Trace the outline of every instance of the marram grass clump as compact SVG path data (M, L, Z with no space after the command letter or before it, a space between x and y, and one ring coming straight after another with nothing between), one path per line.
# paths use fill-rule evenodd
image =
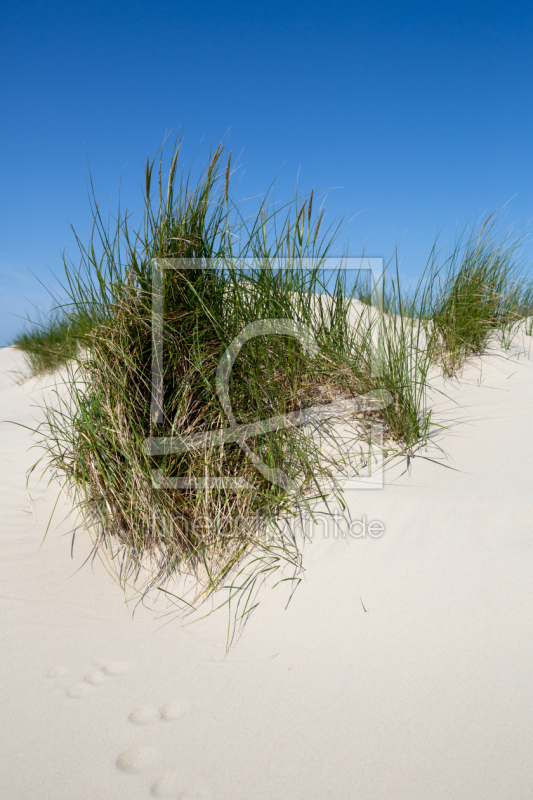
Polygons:
M422 396L417 375L387 368L387 360L404 358L391 336L380 374L375 369L379 320L362 309L353 319L353 295L341 270L332 283L323 267L336 231L323 230L324 208L317 209L313 194L277 212L263 204L255 217L246 220L231 200L231 157L223 164L223 148L218 148L195 183L189 175L176 182L178 148L172 157L169 179L163 191L160 161L155 200L152 191L153 162L147 162L144 218L134 231L127 216L119 219L112 236L95 209L95 243L82 250L81 265L65 264L70 301L64 312L74 328L83 321L83 338L66 363L68 398L48 405L39 431L45 452L41 463L63 480L87 526L95 532L95 545L110 556L120 551L121 579L126 582L147 562L152 566L147 585L163 586L167 577L181 570L198 578L197 598L223 586L247 553L264 553L256 562L259 572L281 563L299 564L291 537L267 535L281 514L294 514L333 492L342 504L342 491L333 476L343 469L334 455L325 453L311 425L298 422L299 412L352 398L354 441L360 449L372 425L379 419L384 439L414 444L427 421L419 404ZM238 425L281 417L289 420L277 430L259 430L244 441L215 442L206 435L228 427L228 413L216 389L217 370L228 347L246 327L258 321L280 320L306 327L312 346L281 330L246 340L234 363L228 385L233 415ZM163 417L155 422L152 412L153 303L154 258L170 265L163 272ZM202 437L200 446L160 455L147 453L146 440L164 438L179 442L190 436ZM234 484L209 480L214 476L237 479Z
M95 325L91 319L88 329L80 323L76 324L63 309L56 309L47 315L40 315L40 321L27 324L23 332L16 337L14 345L24 353L26 360L29 375L34 376L53 373L64 365L68 360L76 357L78 349L86 334Z
M499 237L491 216L483 224L478 234L469 237L464 243L460 240L454 249L445 269L439 273L434 284L431 313L434 329L434 358L441 363L444 373L448 375L455 375L470 356L483 354L491 337L498 331L505 342L505 338L509 339L515 326L523 319L531 314L531 283L523 278L523 266L518 251L520 240L509 236Z
M218 589L229 586L229 602L236 592L251 592L261 577L286 564L300 570L302 558L294 540L277 525L278 518L312 512L313 503L334 495L343 508L342 487L333 476L358 470L356 454L369 452L377 429L384 456L410 451L427 439L430 423L427 401L428 371L437 363L450 375L473 353L481 352L493 330L510 325L528 310L524 288L510 290L519 275L510 246L497 247L491 237L457 244L444 272L433 257L413 294L402 292L397 273L376 292L357 281L350 283L341 269L332 280L325 267L341 226L327 227L314 193L278 209L265 201L251 218L232 200L233 170L220 145L197 177L185 172L178 181L179 144L171 155L168 180L162 181L162 159L146 162L143 216L134 227L131 216L118 214L112 229L93 203L94 231L87 248L79 240L80 262L65 261L64 289L69 299L39 334L28 332L17 340L34 374L63 365L68 392L47 405L38 431L44 454L36 465L59 477L94 538L95 548L110 559L125 587L142 573L144 582L136 591L155 586L165 591L166 580L179 572L194 576L195 589L188 599L174 598L186 611ZM163 263L161 343L163 393L154 416L154 278ZM327 425L329 447L324 450L320 409L348 402L352 439L345 464L346 439L335 450L336 425ZM220 368L233 342L258 321L279 326L245 341L233 361L225 398L219 393ZM237 426L282 418L280 426L254 428L245 438L216 439L231 422ZM149 441L177 443L151 451ZM308 340L291 334L291 328L307 331Z

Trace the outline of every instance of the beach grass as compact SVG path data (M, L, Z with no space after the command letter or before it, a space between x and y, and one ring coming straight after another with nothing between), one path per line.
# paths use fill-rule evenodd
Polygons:
M435 334L435 353L446 375L455 375L470 356L483 354L493 334L499 332L503 342L510 340L512 331L520 321L531 314L531 282L524 278L523 263L520 257L519 248L523 237L513 237L509 234L502 237L497 227L497 216L494 220L491 215L473 235L460 237L454 250L445 267L432 282L433 287L431 315Z
M76 356L78 348L86 333L92 328L92 324L86 328L80 325L75 325L69 315L59 308L45 315L41 313L38 321L29 322L21 333L16 337L13 344L24 353L26 362L27 372L26 377L52 373L64 366L68 361Z
M234 170L222 144L210 156L202 173L178 172L180 145L178 141L169 159L168 177L163 180L163 156L146 162L142 218L134 224L128 213L117 213L112 227L93 200L93 234L87 246L78 239L80 262L64 261L63 289L69 301L58 303L48 322L27 330L14 342L26 355L31 375L63 367L69 392L48 403L36 433L43 454L33 468L59 477L95 541L126 587L147 564L151 565L141 590L155 586L164 590L167 579L179 572L194 576L193 596L178 599L186 611L222 587L251 596L260 579L286 563L299 570L302 559L294 541L275 524L282 515L312 514L313 503L334 495L343 507L338 455L327 455L309 425L299 422L299 414L340 401L353 402L354 445L369 447L377 423L385 455L409 452L426 440L432 421L427 406L428 373L437 363L446 374L454 374L471 354L482 352L494 331L508 331L531 312L531 293L522 280L516 240L499 242L493 225L457 242L443 268L433 250L425 272L412 293L401 289L398 265L371 293L358 281L350 285L341 269L333 281L324 274L327 260L342 230L342 222L328 225L314 194L279 207L265 200L249 217L233 199ZM308 331L308 344L285 328L248 339L240 348L228 378L231 411L216 389L221 360L244 329L260 320L286 320ZM163 392L160 415L153 414L153 273L161 259L170 267L162 271ZM252 425L259 420L286 417L290 421L275 430L261 429L241 440L217 441L215 432L227 427L230 412L236 425ZM163 439L195 446L152 453L145 443ZM246 600L244 618L254 605Z
M190 174L175 178L179 146L172 155L167 183L163 188L161 162L147 162L144 218L134 231L127 215L118 218L112 236L94 204L94 241L82 249L80 263L65 265L69 303L61 307L73 330L83 331L75 356L64 362L69 397L46 406L45 419L38 431L44 455L40 463L61 476L87 526L96 531L98 546L111 553L117 543L125 554L121 575L125 581L142 563L151 558L153 581L159 583L176 570L186 570L199 576L198 592L203 596L223 584L229 570L254 546L265 546L264 531L283 513L292 512L324 494L322 479L336 492L335 480L330 480L336 465L324 455L315 439L294 423L275 431L264 431L239 442L203 446L158 456L145 452L145 440L172 436L177 441L227 427L227 411L216 392L216 376L222 354L246 326L259 320L292 320L310 332L314 347L279 332L253 338L244 345L232 369L230 389L233 414L240 424L296 413L306 408L331 402L331 398L352 398L380 389L381 384L371 372L374 349L371 325L348 323L352 297L341 273L327 286L322 267L334 237L323 225L324 209L314 208L312 195L302 202L297 200L279 212L263 204L253 219L245 219L231 199L231 160L222 161L223 147L211 156L205 171L193 182ZM192 259L201 266L163 271L164 417L156 421L151 417L153 259ZM269 545L267 559L294 560L294 554L279 537ZM198 479L223 476L237 479L233 486ZM372 421L379 411L361 409L361 426ZM160 167L155 193L151 192L154 167ZM28 337L17 344L28 352ZM70 338L64 352L74 356ZM178 489L168 482L182 481ZM200 268L209 259L210 269Z

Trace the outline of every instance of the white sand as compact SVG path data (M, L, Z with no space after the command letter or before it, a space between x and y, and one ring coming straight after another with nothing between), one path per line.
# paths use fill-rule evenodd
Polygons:
M30 512L24 474L37 456L23 427L0 425L2 654L1 797L10 800L118 800L159 797L241 800L297 798L303 800L525 800L532 797L533 725L533 499L533 361L493 355L468 368L461 385L447 383L446 390L462 407L441 399L438 412L453 428L438 434L427 452L412 460L410 470L380 491L354 491L348 496L353 517L381 521L386 528L382 538L316 537L305 549L306 575L286 610L287 584L261 592L261 603L240 639L224 660L227 617L224 611L189 626L139 607L132 621L119 590L98 561L80 568L90 551L86 535L77 536L72 556L68 523L50 532L40 548L57 489L33 487L37 520ZM13 349L0 350L0 417L31 425L36 382L14 387L5 372L22 359Z

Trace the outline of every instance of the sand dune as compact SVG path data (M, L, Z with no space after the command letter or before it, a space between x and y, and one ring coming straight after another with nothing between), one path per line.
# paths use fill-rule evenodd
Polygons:
M347 495L353 520L381 521L384 535L356 537L342 529L326 537L319 531L304 547L306 573L287 607L289 584L262 589L260 604L240 638L225 657L228 616L222 611L186 627L159 598L129 608L99 559L90 561L90 539L80 530L73 539L68 521L51 528L42 542L58 488L32 482L33 513L25 487L25 472L38 456L24 427L0 425L2 518L0 541L3 711L1 796L10 799L118 800L157 797L251 800L267 798L359 800L524 800L531 797L533 591L532 480L533 427L530 422L533 393L533 361L496 351L467 367L461 382L441 382L435 395L435 418L450 429L436 432L427 450L390 467L383 491L351 490ZM7 372L21 365L21 355L9 347L0 351L0 419L33 426L38 395L50 378L15 386ZM69 510L61 497L57 521Z

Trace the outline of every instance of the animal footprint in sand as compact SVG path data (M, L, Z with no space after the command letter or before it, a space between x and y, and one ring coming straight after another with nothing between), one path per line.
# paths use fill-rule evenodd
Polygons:
M137 746L128 749L119 755L116 760L116 766L122 771L130 773L141 773L152 767L157 760L158 754L156 750L150 747Z
M163 724L176 720L185 715L188 709L188 703L182 700L170 700L158 708L151 705L143 705L131 712L128 716L129 721L137 725L149 725L157 723ZM189 789L184 789L179 794L180 783L177 775L172 772L167 772L160 775L152 784L150 788L151 796L159 798L179 798L183 796L184 800L196 798L204 798L204 794L182 794ZM130 772L141 772L150 767L155 759L154 751L148 748L131 748L118 756L116 763L117 767L123 771ZM151 759L148 755L149 749L152 754ZM206 800L211 796L205 795Z
M140 707L136 709L129 714L128 718L132 723L140 725L151 724L162 721L173 721L183 716L187 710L187 705L184 701L178 700L174 700L166 703L158 709L154 706L146 705Z
M138 708L129 714L128 718L132 723L140 725L152 724L159 721L161 716L159 710L152 706L146 705Z
M107 678L105 674L100 670L89 673L84 676L84 681L88 684L94 686L100 685L105 682Z
M129 672L130 666L127 662L111 662L102 667L103 672L107 675L112 676L120 676L125 674Z
M83 682L79 682L68 686L65 692L67 696L74 698L83 698L93 693L94 687L98 686L106 682L109 677L117 677L126 674L129 670L129 664L125 662L111 662L106 664L99 669L86 674L83 678ZM50 668L46 674L50 677L63 676L68 672L62 665Z
M91 693L91 688L85 682L79 682L69 686L65 691L68 697L79 698L84 697ZM68 675L68 669L63 665L55 665L47 670L45 674L50 678L61 678Z
M158 777L150 787L150 793L153 797L160 798L165 798L176 797L179 787L179 783L178 776L174 773L164 773Z

